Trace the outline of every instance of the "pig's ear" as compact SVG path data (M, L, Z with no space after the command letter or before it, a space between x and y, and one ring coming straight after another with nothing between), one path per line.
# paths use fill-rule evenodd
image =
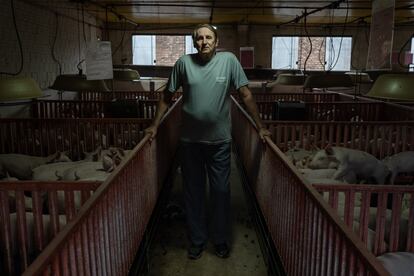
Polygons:
M102 164L104 171L108 172L111 168L112 166L113 168L113 162L112 158L107 155L104 155L102 159Z
M333 154L333 149L331 145L329 144L325 147L325 151L327 155L333 155L334 153Z

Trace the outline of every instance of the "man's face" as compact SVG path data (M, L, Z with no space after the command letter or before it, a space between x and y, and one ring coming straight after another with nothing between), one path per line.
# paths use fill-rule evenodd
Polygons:
M218 44L218 41L217 41L214 33L209 29L205 27L204 27L197 30L197 35L196 37L195 46L199 54L203 57L212 57Z

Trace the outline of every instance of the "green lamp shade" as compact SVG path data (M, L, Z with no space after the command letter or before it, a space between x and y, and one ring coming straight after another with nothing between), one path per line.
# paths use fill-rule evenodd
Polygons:
M0 79L0 100L3 101L15 100L30 99L40 97L43 95L42 91L39 87L37 83L31 78L19 77L12 78L8 78Z
M304 85L305 88L319 88L340 87L352 87L353 83L350 76L346 74L325 74L323 75L309 75L306 79Z
M367 96L371 97L387 99L400 100L407 100L414 101L414 75L398 74L383 74L378 77L371 89L367 94Z
M286 73L281 73L280 75L279 73L276 79L275 84L286 85L299 86L303 85L305 80L305 76L303 75L297 74L299 75Z
M50 88L61 91L110 91L103 80L87 80L85 75L79 75L75 74L71 75L70 74L66 75L61 75L57 76L56 80Z
M127 81L139 80L140 78L140 76L137 70L127 69L114 69L113 72L113 78L114 80Z

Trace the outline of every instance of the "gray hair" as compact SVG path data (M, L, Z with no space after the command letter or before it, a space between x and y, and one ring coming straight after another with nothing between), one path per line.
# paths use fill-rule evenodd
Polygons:
M194 28L192 36L193 42L193 44L195 44L197 39L197 31L202 28L206 28L210 30L214 33L215 37L215 41L217 41L218 37L217 30L210 24L199 24Z

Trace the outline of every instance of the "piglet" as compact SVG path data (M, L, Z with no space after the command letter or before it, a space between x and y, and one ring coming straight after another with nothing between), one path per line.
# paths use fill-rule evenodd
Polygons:
M362 151L340 147L332 147L328 145L325 149L318 151L313 157L308 166L309 168L316 169L323 169L337 167L337 171L332 177L339 180L353 171L358 178L369 180L371 178L375 179L377 184L384 184L386 179L389 174L389 170L385 164L377 159L372 155Z
M410 252L393 252L387 253L382 255L377 258L383 265L388 272L393 276L410 276L414 275L414 253Z
M410 173L414 172L414 151L407 151L405 152L401 152L386 158L383 161L390 171L391 173L390 183L393 184L397 175L400 173Z

